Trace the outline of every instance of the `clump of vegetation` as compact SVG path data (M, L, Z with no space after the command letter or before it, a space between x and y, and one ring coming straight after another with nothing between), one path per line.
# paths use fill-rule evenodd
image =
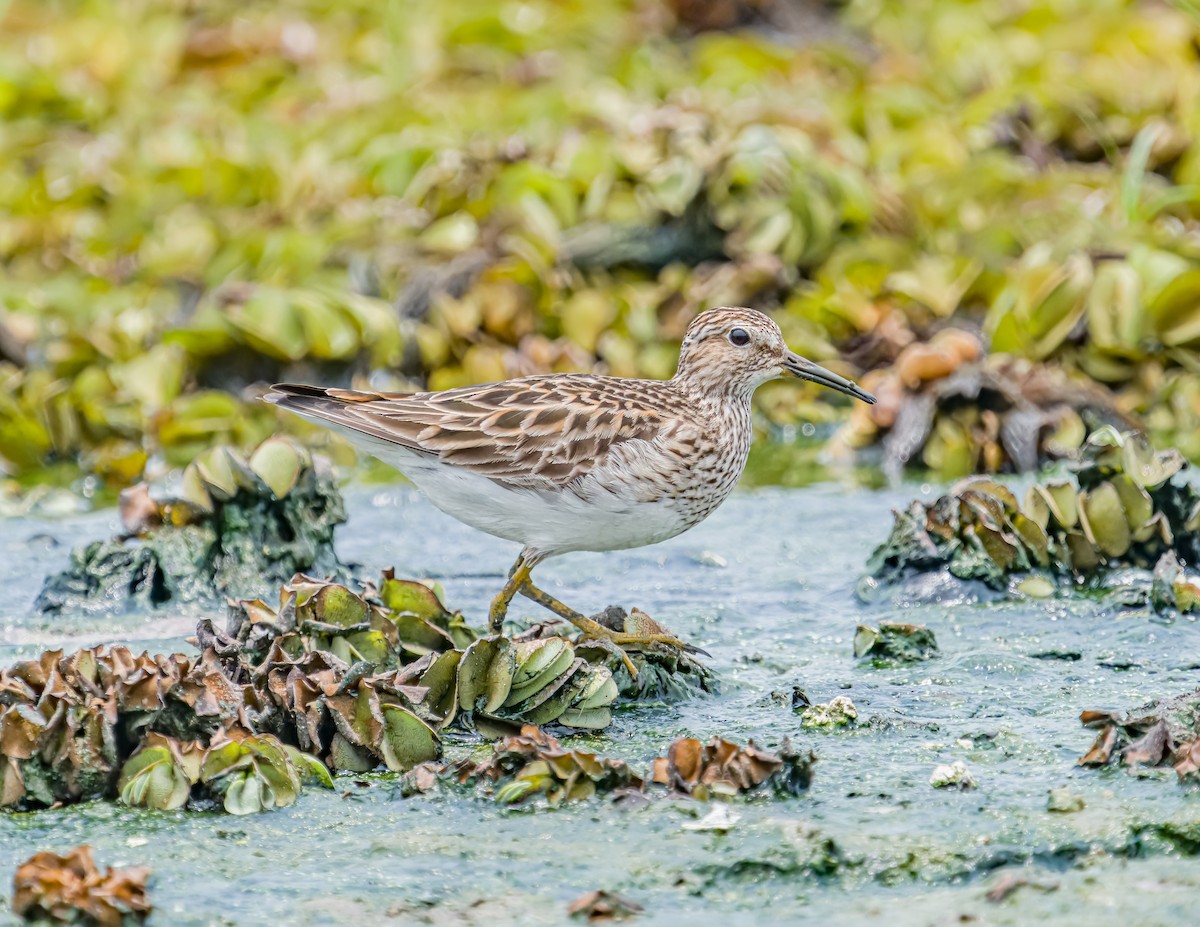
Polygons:
M1154 702L1138 710L1128 713L1089 710L1081 713L1081 720L1085 727L1100 729L1097 739L1090 749L1079 761L1079 765L1096 767L1119 763L1127 768L1165 766L1173 767L1181 781L1200 781L1200 692L1193 692L1173 699Z
M720 737L715 737L706 744L694 738L682 738L671 744L666 756L653 760L651 781L667 786L669 790L703 800L713 797L728 797L767 786L777 794L798 795L810 787L816 757L811 753L799 753L786 738L777 753L762 750L751 743L744 747Z
M1163 553L1155 567L1153 573L1150 597L1155 610L1166 613L1187 613L1200 608L1200 575L1195 570L1195 561L1191 569L1185 568L1174 551L1170 550Z
M844 696L837 696L827 703L805 704L801 711L801 723L804 728L828 731L854 726L857 722L858 711L852 700Z
M18 916L35 923L70 924L92 927L117 927L144 922L153 910L145 888L151 871L144 866L115 870L110 867L102 873L95 864L90 846L79 846L62 855L51 852L39 852L19 866L14 877L13 910Z
M624 920L640 914L643 910L641 905L619 894L605 890L589 891L572 901L568 908L568 916L587 920L591 923Z
M938 647L933 632L924 626L893 622L881 622L877 629L860 624L856 630L853 645L855 658L869 658L877 666L889 666L895 663L919 662L930 659L937 653Z
M1200 456L1196 229L1200 159L1187 95L1194 90L1196 21L1171 4L1068 2L1049 7L939 0L924 5L640 2L607 0L510 17L503 6L300 2L284 8L219 0L202 9L96 3L68 18L33 0L13 0L3 12L0 164L7 164L0 190L0 470L25 483L89 473L116 488L137 480L148 460L180 466L217 440L248 448L280 426L246 387L272 379L375 380L440 388L550 370L598 369L622 375L669 376L686 320L710 304L752 304L774 312L796 349L847 374L893 367L903 350L950 327L982 333L984 350L1103 384L1163 442ZM1024 467L987 415L965 394L947 401L914 465L994 465L997 448ZM765 392L759 404L771 424L839 421L842 400L793 386ZM963 434L992 438L975 462Z
M463 761L440 770L439 776L454 778L459 784L487 783L493 788L496 800L503 803L517 803L535 795L544 795L550 806L625 789L640 790L644 782L622 761L603 758L583 751L565 749L558 740L533 725L525 725L518 734L506 737L494 745L492 755L480 762Z
M333 550L334 529L346 520L342 498L328 466L291 439L276 437L265 440L246 458L232 448L218 446L203 452L184 470L179 494L152 496L146 484L139 484L121 493L120 511L124 532L114 540L94 542L73 551L68 569L47 579L34 605L41 612L87 611L196 602L218 602L229 596L245 596L265 583L284 582L295 573L310 571L332 574L344 571Z
M907 510L896 512L891 537L874 551L868 565L873 577L891 584L914 572L944 570L961 579L982 581L995 589L1006 590L1012 577L1026 574L1073 583L1095 579L1114 567L1128 565L1151 569L1169 552L1190 563L1200 562L1200 491L1190 482L1173 478L1187 463L1177 450L1155 452L1143 436L1104 428L1090 435L1074 472L1074 481L1061 480L1031 485L1022 502L1006 487L985 477L964 480L931 504L915 502ZM1053 583L1023 585L1025 594L1051 594Z
M612 648L585 637L576 640L576 651L588 661L608 665L622 697L634 701L678 701L700 694L716 694L719 689L719 680L705 665L687 653L675 648L657 646L632 648L635 672L631 673L628 666L614 654ZM617 606L610 606L594 617L599 623L616 631L644 635L661 634L667 630L635 606L629 613ZM554 630L553 626L547 629L534 628L535 635Z
M43 806L117 796L127 804L168 809L217 797L231 813L245 813L292 803L309 775L330 786L329 775L320 762L266 734L251 734L251 711L260 696L231 677L215 652L208 650L195 659L184 656L135 656L125 647L99 647L68 654L55 650L0 671L0 737L5 745L0 805L6 808Z
M442 731L452 724L493 737L517 735L523 725L557 725L578 730L609 726L620 691L612 670L622 662L607 649L587 646L537 628L517 639L480 635L443 604L434 588L387 573L358 594L345 586L299 574L283 585L276 608L260 600L233 601L225 632L205 618L196 628L200 655L136 656L125 647L98 647L67 654L54 650L0 671L1 807L12 808L115 797L127 804L167 809L218 804L230 813L243 814L292 804L305 784L332 785L329 770L367 771L381 765L400 773L442 757ZM692 693L711 688L711 673L687 658L650 651L631 653L640 678L665 679L677 670L686 682L653 687L657 699L667 690Z
M1138 422L1118 409L1114 395L1096 383L1067 376L1061 369L1006 355L984 356L980 338L955 327L938 331L929 342L911 340L889 366L867 373L861 383L880 400L874 405L858 405L832 439L831 450L836 457L858 457L860 448L879 448L883 472L896 481L908 466L916 464L950 478L981 472L1032 471L1050 461L1076 454L1090 430L1105 425L1134 428Z
M707 745L694 738L680 738L671 744L665 756L654 759L646 776L638 775L624 762L564 748L558 740L533 726L526 726L518 733L494 743L492 755L481 761L465 760L454 763L419 767L406 777L411 791L429 791L440 781L486 786L499 803L517 803L536 795L543 795L551 806L600 794L620 796L646 793L648 784L666 786L665 794L687 796L703 801L715 798L729 798L767 786L779 795L799 795L810 786L815 755L798 753L786 739L778 752L764 751L751 743L743 747L722 738L713 738Z
M604 652L597 663L577 655L573 642L554 635L516 641L496 635L481 637L463 622L461 615L449 613L430 587L385 573L379 585L370 585L361 596L342 586L299 576L282 589L279 609L272 609L260 601L242 601L234 610L229 632L247 672L253 675L270 674L272 663L324 653L361 672L392 673L388 685L398 691L418 692L424 719L440 728L457 721L464 726L491 731L511 730L524 722L584 728L607 726L611 720L610 706L619 694ZM221 636L204 624L201 634L214 640ZM295 707L290 701L279 706L286 718Z

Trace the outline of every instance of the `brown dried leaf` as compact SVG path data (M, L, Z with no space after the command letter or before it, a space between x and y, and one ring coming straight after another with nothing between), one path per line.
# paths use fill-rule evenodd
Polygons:
M1149 729L1142 737L1128 745L1122 753L1122 761L1128 766L1142 765L1155 766L1160 764L1172 751L1173 746L1166 722L1160 720Z
M789 781L778 783L785 791L795 791L807 784L803 775L795 781L790 781L793 768L805 765L804 759L792 753L786 742L780 754L762 751L751 742L744 748L723 738L714 738L706 745L693 738L682 738L672 743L665 758L657 758L652 765L652 781L665 785L674 791L704 799L712 792L736 793L752 790L778 774L787 776Z
M1200 770L1200 738L1179 746L1172 757L1172 762L1175 770L1181 780L1190 777L1196 777Z
M19 867L14 878L13 910L27 920L42 919L58 923L75 923L81 920L103 927L122 927L127 918L141 923L152 910L146 894L146 883L151 871L144 866L115 870L110 867L102 875L95 865L90 846L80 846L61 856L50 852L37 853Z
M631 900L615 893L604 890L586 892L572 901L568 908L568 914L573 917L585 918L592 923L626 919L642 912L642 906Z
M1118 729L1114 724L1108 724L1104 728L1093 745L1087 753L1077 761L1079 766L1102 766L1108 763L1111 757L1117 741Z

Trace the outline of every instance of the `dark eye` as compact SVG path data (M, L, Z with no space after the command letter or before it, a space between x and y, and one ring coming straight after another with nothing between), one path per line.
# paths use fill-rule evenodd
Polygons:
M734 328L729 333L728 337L730 342L736 346L746 346L750 341L750 336L743 328Z

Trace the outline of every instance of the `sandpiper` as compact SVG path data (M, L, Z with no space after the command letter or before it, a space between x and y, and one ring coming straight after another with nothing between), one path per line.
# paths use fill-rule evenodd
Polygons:
M702 313L688 326L674 378L663 381L576 374L541 375L438 392L398 394L285 384L275 385L264 399L325 426L402 472L443 512L488 534L520 543L523 548L490 609L490 629L498 633L512 599L518 592L579 627L586 636L609 641L617 647L661 644L693 650L669 633L614 631L573 610L531 583L531 569L548 558L573 551L609 551L653 544L678 535L702 521L727 498L744 469L752 437L751 398L757 386L787 376L816 382L872 404L876 399L850 381L790 351L778 326L765 314L748 308L715 308Z

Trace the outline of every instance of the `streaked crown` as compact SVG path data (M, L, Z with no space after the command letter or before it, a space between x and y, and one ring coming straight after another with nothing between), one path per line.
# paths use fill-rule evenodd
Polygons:
M675 381L689 390L748 398L759 385L780 376L789 351L778 325L763 312L741 307L721 307L708 310L697 316L689 326L682 343Z

